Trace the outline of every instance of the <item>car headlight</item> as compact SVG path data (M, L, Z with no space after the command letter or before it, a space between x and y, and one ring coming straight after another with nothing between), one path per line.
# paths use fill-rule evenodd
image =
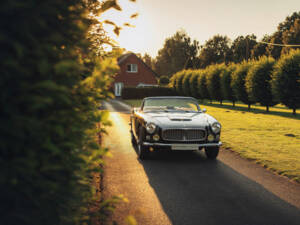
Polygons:
M213 123L211 127L214 134L215 133L216 134L220 132L221 128L221 124L217 122Z
M149 134L153 134L155 132L156 126L154 123L147 123L146 125L146 129Z

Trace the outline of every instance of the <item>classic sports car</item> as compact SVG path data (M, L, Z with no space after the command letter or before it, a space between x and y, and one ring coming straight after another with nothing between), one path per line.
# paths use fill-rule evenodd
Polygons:
M132 140L132 144L137 147L138 155L140 159L144 159L148 158L150 152L161 150L200 150L204 147L207 158L211 159L215 159L219 152L219 148L221 145L220 139L221 125L216 119L206 113L205 109L201 110L197 101L197 100L191 97L149 97L144 98L140 108L133 108L130 119Z

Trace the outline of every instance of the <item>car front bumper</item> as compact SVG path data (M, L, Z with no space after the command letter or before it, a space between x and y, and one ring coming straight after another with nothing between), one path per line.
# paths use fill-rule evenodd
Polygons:
M222 142L215 143L211 143L195 144L190 144L186 143L182 144L162 143L157 143L143 142L144 147L145 146L152 147L159 147L171 149L175 146L178 145L184 146L183 150L184 149L193 149L195 148L195 145L199 150L204 147L218 147L222 145ZM190 145L190 148L189 147Z

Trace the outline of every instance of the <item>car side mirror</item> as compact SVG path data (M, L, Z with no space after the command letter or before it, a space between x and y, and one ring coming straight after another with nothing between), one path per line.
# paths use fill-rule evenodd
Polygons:
M207 109L203 108L202 111L204 113L208 112L207 111Z

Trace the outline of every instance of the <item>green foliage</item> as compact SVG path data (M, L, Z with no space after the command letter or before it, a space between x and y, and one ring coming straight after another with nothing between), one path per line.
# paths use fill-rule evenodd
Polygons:
M176 84L175 89L177 93L182 94L183 94L183 79L185 75L186 71L185 70L181 70L183 71L178 72L176 76Z
M130 87L126 87L122 89L122 98L125 99L142 99L146 97L161 96L174 96L178 95L174 90L173 88L161 87L148 87L142 88Z
M212 99L209 94L207 86L207 82L206 75L207 71L206 69L201 71L200 76L198 76L198 94L200 98L200 99L205 100L203 99L208 99L212 100Z
M0 3L1 26L0 44L1 48L0 57L1 72L0 83L1 87L0 148L0 191L1 224L26 224L30 225L77 224L88 223L91 215L88 211L89 205L93 199L93 190L90 184L91 173L95 171L99 172L99 165L106 150L98 147L96 134L103 131L103 126L97 129L95 125L98 121L103 125L110 124L106 119L108 114L98 110L100 100L104 99L108 94L107 88L110 82L109 75L113 68L107 67L100 58L95 58L96 52L93 51L92 42L88 33L92 25L97 22L90 17L90 6L96 6L101 9L100 3L94 0L40 1L7 0Z
M235 70L237 66L236 64L230 64L226 68L225 67L221 73L221 92L224 99L224 100L228 100L233 102L233 106L234 105L236 100L237 100L233 92L233 90L231 86L232 75Z
M282 36L283 36L283 43L287 45L291 44L292 45L300 45L300 18L297 18L294 23L290 28L290 29L284 32ZM291 48L292 47L285 47L282 49L282 53L288 53ZM294 47L292 48L295 49L297 48L295 47ZM300 47L297 47L299 49Z
M183 85L183 94L186 96L191 96L190 78L192 75L192 70L186 70L185 73L184 77L182 81Z
M159 50L158 54L155 60L155 72L161 75L165 75L170 76L175 73L179 71L184 69L193 68L197 67L198 61L197 54L198 56L198 51L200 47L198 41L192 41L190 37L186 33L185 31L178 31L171 37L166 39L163 48Z
M250 57L251 50L253 49L257 42L256 41L256 37L253 33L252 35L242 36L238 36L233 42L231 47L233 60L236 63L242 62L244 60L248 60Z
M159 79L159 85L168 85L170 81L169 77L167 76L161 76Z
M206 71L207 71L206 81L207 89L211 98L211 99L219 101L222 103L223 97L221 90L220 75L225 68L225 65L223 64L221 65L213 65L208 67Z
M266 47L267 47L265 43L262 43L258 42L253 48L251 51L251 57L252 59L256 59L256 60L260 57L266 55L267 55L267 51ZM261 41L264 42L269 43L271 38L269 35L264 35L264 36Z
M272 95L271 85L270 81L271 79L271 75L275 61L273 58L267 57L261 57L259 60L254 63L253 64L249 70L246 77L246 84L245 82L247 92L250 99L255 102L259 102L262 106L266 106L267 107L267 111L269 111L269 106L274 106L272 105L278 104L277 103Z
M231 56L231 53L229 45L230 43L230 39L226 36L216 35L212 37L212 38L205 42L204 46L202 46L200 53L200 64L201 68L204 68L208 66L208 65L220 63L229 61Z
M191 96L197 98L199 97L198 90L198 78L200 75L200 71L202 70L196 70L192 71L192 74L189 80L190 84L190 90Z
M280 102L287 106L289 108L293 109L293 113L296 114L296 109L300 108L300 50L293 50L288 54L282 56L276 64L272 76L272 84L273 92Z
M234 97L235 95L236 99L241 101L246 104L248 104L249 109L250 107L250 105L254 103L254 102L249 99L248 94L246 90L245 81L248 71L251 65L251 63L245 61L238 65L235 71L233 72L232 77L231 86L234 92Z

